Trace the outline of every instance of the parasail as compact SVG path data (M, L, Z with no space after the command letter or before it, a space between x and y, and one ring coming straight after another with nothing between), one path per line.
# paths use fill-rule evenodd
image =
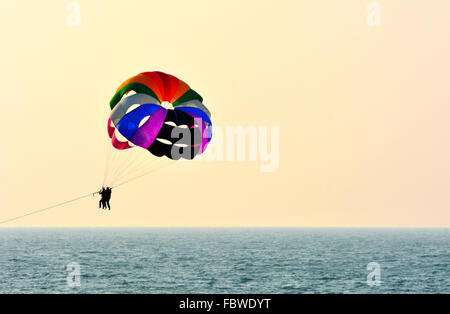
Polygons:
M174 76L156 71L154 72L144 72L132 77L121 84L110 102L110 106L112 110L108 123L108 134L112 141L112 145L118 149L127 149L133 146L139 146L146 149L155 156L165 156L171 159L177 159L181 158L192 159L198 154L202 153L211 139L212 131L211 113L202 102L202 97L185 83Z
M123 82L117 89L110 102L111 110L107 125L107 129L110 140L110 146L120 151L127 150L131 148L144 150L155 157L166 157L170 160L184 159L189 160L204 152L212 136L212 130L211 113L203 103L203 98L183 81L172 75L157 71L140 73ZM114 171L121 173L122 178L127 175L126 167L120 166L121 170ZM105 173L104 184L110 185L115 182L105 182L108 173L112 169L107 169ZM127 159L133 158L123 157L121 163L127 163Z

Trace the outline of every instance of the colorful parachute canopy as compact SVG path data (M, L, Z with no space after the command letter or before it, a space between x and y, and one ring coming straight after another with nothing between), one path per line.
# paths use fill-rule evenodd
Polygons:
M210 112L202 102L202 97L185 83L174 76L164 73L155 71L141 73L127 80L120 85L110 102L111 112L108 122L108 134L112 141L112 145L118 149L126 149L136 146L143 147L156 156L166 156L172 159L186 158L191 159L204 151L212 136L212 125Z

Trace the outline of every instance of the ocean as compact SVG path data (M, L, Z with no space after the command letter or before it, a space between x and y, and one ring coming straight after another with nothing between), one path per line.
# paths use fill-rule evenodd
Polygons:
M341 228L0 228L0 293L231 293L264 293L287 294L318 293L450 293L450 229L389 229Z

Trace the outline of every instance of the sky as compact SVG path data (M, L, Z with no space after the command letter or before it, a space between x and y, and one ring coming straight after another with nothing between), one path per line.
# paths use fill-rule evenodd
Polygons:
M212 115L214 137L203 157L213 161L175 163L113 189L110 212L97 209L98 197L90 196L1 226L52 226L59 227L91 226L187 226L386 227L450 227L450 2L446 0L424 1L377 1L368 9L369 1L298 0L160 1L17 1L0 2L1 74L2 113L0 117L1 153L0 221L97 191L103 183L109 144L106 129L110 99L123 81L141 72L159 70L179 77L201 94ZM260 171L265 162L259 154L256 160L232 161L215 158L227 127L278 129L272 148L278 151L278 163L268 172Z

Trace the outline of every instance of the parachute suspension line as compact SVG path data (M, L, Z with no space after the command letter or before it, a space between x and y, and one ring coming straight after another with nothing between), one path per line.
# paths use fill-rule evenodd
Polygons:
M120 182L113 186L113 188L116 188L123 185L140 178L145 176L149 174L158 170L159 169L153 169L144 173L133 177L129 179L122 182Z
M105 162L104 173L103 182L103 186L105 186L109 172L108 172L110 165L112 150L112 146L108 140L106 143L107 147L106 150Z
M113 149L115 149L111 146L110 148L109 146L109 150L107 154L108 161L106 167L105 166L106 176L103 186L107 186L109 182L109 180L111 173L111 169L113 166L113 160L115 157L115 155Z
M43 208L36 210L30 212L22 215L11 218L1 221L0 220L0 224L3 224L16 220L35 214L54 208L85 198L89 196L94 195L99 192L95 192L87 194L86 194L70 200L56 204Z
M117 173L121 170L124 165L124 157L130 152L127 150L116 150L115 153L117 156L116 160L115 161L114 171L112 172L109 184L112 184L115 178Z
M118 185L125 181L131 180L134 178L139 177L144 174L144 175L151 172L156 169L152 169L142 170L142 169L139 171L135 171L132 173L125 176L123 176L119 178L115 181L114 186Z
M144 161L142 160L139 161L137 157L133 155L133 159L129 161L127 165L120 171L116 174L114 175L114 179L112 180L112 184L122 179L122 177L129 175L129 170L136 171L136 168L140 169L142 165L146 164L145 163L145 159Z
M153 158L149 160L148 160L147 156L141 156L143 157L139 164L135 166L130 170L132 171L127 171L121 175L116 177L115 183L118 182L128 179L146 172L149 170L159 166L164 160L164 158Z
M117 178L121 176L125 173L126 174L129 169L133 169L138 162L142 161L138 155L136 151L124 151L123 150L121 158L122 157L119 162L120 164L118 168L114 174L112 176L111 184L115 184L113 183L116 182ZM138 148L131 148L135 150Z
M105 184L107 186L109 186L111 183L112 178L113 180L113 175L117 170L118 164L118 160L122 151L117 149L112 146L111 147L111 151L110 162L107 169L108 175L107 173L107 178Z
M144 160L137 163L137 162L132 165L130 165L121 173L117 175L113 183L115 183L122 180L127 177L131 177L134 173L138 172L142 172L142 168L146 163L146 161ZM127 171L131 169L129 168L132 168L131 171Z
M116 173L121 165L121 163L120 161L122 157L122 153L125 153L121 150L115 150L113 154L113 161L110 171L109 169L110 175L107 182L107 186L110 186L112 181L114 178Z
M139 153L138 148L135 147L131 149L126 151L122 151L122 155L119 161L120 165L112 176L111 185L113 185L117 180L117 178L129 172L129 169L134 169L137 163L139 163L142 157L143 156L139 156Z
M154 158L150 160L147 160L148 156L138 156L124 169L119 173L115 176L113 183L119 182L138 174L144 173L149 167L154 165L160 163L160 158Z
M151 169L141 174L139 174L127 180L118 183L113 186L112 187L112 188L116 188L120 186L124 185L130 182L145 176L161 169L175 164L176 163L172 161L172 162L166 164L160 167Z
M112 176L111 183L111 185L113 185L119 175L123 173L128 168L133 166L137 161L139 156L137 156L136 151L136 147L134 147L127 150L120 151L119 153L120 155L118 161L118 166L116 170Z
M123 182L121 182L113 186L112 188L116 188L123 185L128 183L137 179L145 176L151 173L152 172L156 171L157 170L153 170L137 176Z

